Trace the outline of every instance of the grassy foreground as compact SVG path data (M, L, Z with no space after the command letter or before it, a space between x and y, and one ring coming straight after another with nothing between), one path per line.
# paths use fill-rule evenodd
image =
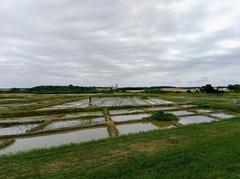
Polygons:
M16 155L0 157L0 178L164 178L240 178L240 117L239 118L206 124L194 125L182 127L175 129L138 134L103 140L49 149L37 150L26 153L21 153Z

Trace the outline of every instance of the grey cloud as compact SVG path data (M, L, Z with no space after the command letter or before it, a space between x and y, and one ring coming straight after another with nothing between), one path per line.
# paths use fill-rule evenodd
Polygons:
M16 0L0 1L0 87L27 87L44 84L61 85L100 85L108 86L114 83L118 83L122 86L175 85L179 86L192 85L201 85L209 81L215 85L223 85L233 82L240 82L240 73L237 67L240 66L239 55L239 48L227 48L219 46L219 42L226 40L235 40L240 41L239 31L240 5L238 0L231 0L227 3L214 0L193 1L189 0L159 0L121 0L117 1L107 0L83 0L79 1L69 0L26 0L20 1ZM213 17L218 23L205 26ZM218 19L224 17L221 24ZM226 19L232 22L228 26Z

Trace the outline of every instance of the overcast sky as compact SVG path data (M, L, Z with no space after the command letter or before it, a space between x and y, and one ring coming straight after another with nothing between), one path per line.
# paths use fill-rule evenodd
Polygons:
M28 87L40 85L64 85L107 86L117 83L121 86L140 86L163 85L190 86L201 85L208 83L216 85L225 85L231 83L240 83L240 0L235 0L0 0L0 87Z

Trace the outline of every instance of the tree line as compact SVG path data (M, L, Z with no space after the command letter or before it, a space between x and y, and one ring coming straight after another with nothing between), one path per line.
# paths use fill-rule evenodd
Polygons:
M60 94L81 93L106 93L121 92L125 92L129 90L143 90L148 93L159 93L159 92L163 93L165 91L161 91L162 86L146 87L128 87L115 89L111 87L98 87L94 86L90 87L78 86L69 85L67 86L38 86L30 88L12 88L7 90L1 91L0 89L0 92L17 93L24 93L45 94ZM197 88L200 89L196 91L203 93L221 93L224 91L219 91L218 88L214 88L211 84L207 84L207 85L200 87ZM228 85L228 89L233 91L240 92L240 84L237 84L233 85ZM171 86L170 86L167 88L176 88ZM186 91L191 93L191 90Z

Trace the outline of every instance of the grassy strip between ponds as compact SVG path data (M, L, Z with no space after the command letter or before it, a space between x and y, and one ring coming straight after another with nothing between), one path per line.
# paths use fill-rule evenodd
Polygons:
M15 139L11 138L7 139L5 139L0 141L0 149L2 149L10 145L15 142Z
M102 140L47 149L36 150L24 153L13 155L0 157L0 178L239 178L240 170L240 164L239 160L240 152L240 117L234 119L196 125L191 125L169 130L158 130L146 133L143 133Z

